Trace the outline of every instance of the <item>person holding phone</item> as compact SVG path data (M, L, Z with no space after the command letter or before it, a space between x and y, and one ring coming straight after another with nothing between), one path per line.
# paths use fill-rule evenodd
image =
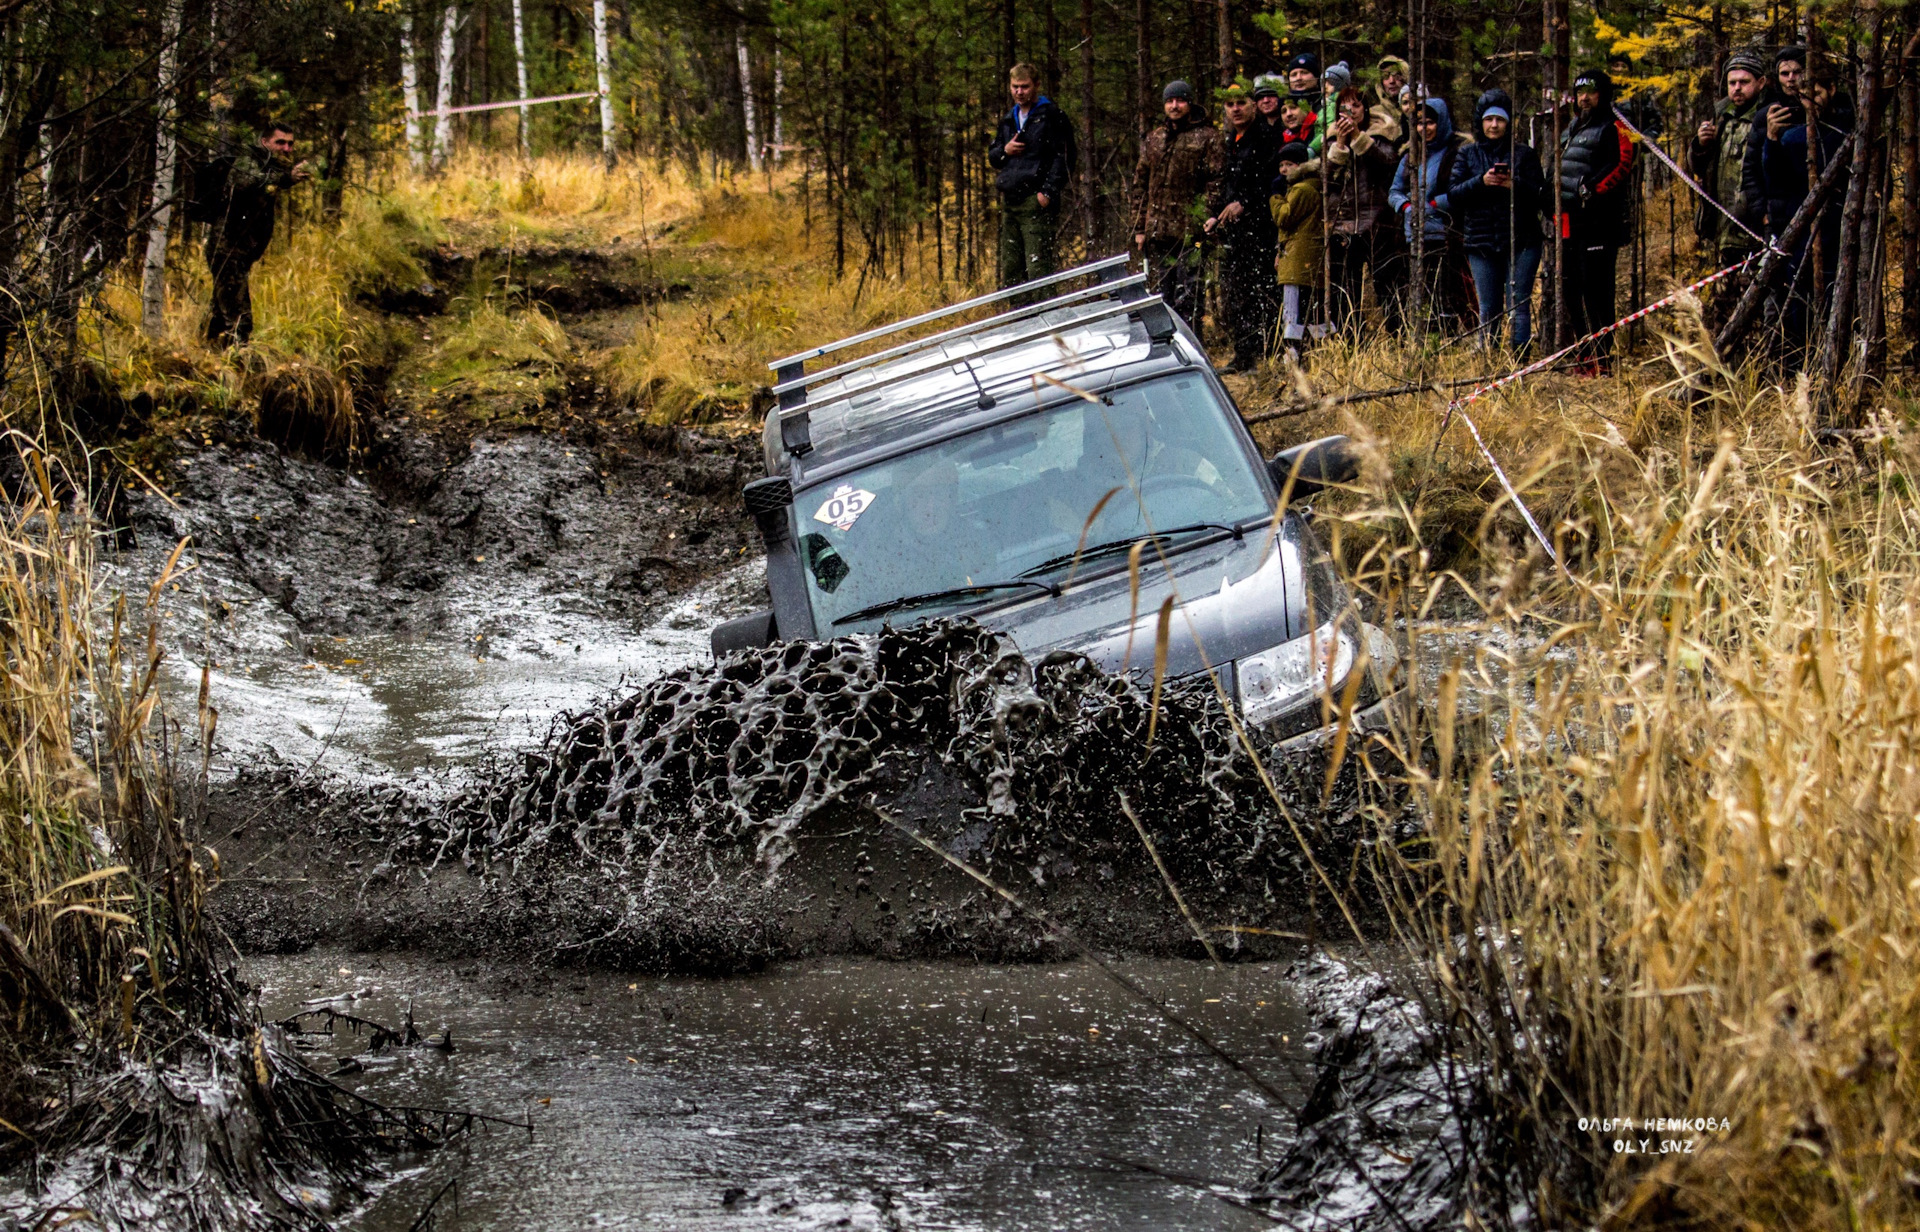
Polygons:
M1502 317L1510 318L1510 342L1517 355L1525 355L1532 342L1531 299L1543 249L1542 214L1551 210L1538 153L1512 134L1513 103L1507 92L1498 88L1485 91L1475 103L1480 138L1462 151L1454 163L1448 197L1455 204L1479 309L1479 346L1497 346Z

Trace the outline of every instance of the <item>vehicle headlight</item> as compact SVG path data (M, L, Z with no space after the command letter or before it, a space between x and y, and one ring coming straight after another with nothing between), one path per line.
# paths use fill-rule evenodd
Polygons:
M1355 645L1352 637L1329 622L1307 635L1237 661L1236 674L1243 715L1248 724L1261 724L1280 717L1312 698L1330 692L1344 681L1355 660Z

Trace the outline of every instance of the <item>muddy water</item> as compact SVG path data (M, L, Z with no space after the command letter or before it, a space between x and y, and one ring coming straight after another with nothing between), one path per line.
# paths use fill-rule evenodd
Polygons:
M711 626L749 607L763 584L764 566L754 560L678 597L658 618L640 624L569 611L563 597L508 592L474 596L458 617L431 631L260 639L215 662L210 681L211 695L220 712L217 752L228 765L267 751L297 763L319 758L328 769L355 776L448 770L494 750L536 743L556 714L586 706L617 686L637 684L708 656ZM175 705L189 713L199 686L200 664L189 655L173 659L169 683Z
M410 1007L423 1032L451 1026L456 1050L390 1049L372 1055L343 1025L309 1054L323 1072L356 1053L363 1070L339 1080L391 1103L472 1109L532 1122L533 1134L493 1126L462 1151L406 1162L349 1226L369 1232L403 1232L450 1177L458 1179L436 1207L437 1227L470 1230L682 1226L720 1221L730 1228L1214 1228L1261 1222L1204 1189L1205 1180L1243 1187L1291 1123L1186 1036L1085 964L1002 967L825 959L727 980L516 971L392 956L312 952L248 962L270 1017L326 1003L376 1021L397 1022ZM1123 969L1298 1098L1307 1022L1281 967L1135 960ZM1195 1179L1182 1185L1129 1165L1142 1164Z

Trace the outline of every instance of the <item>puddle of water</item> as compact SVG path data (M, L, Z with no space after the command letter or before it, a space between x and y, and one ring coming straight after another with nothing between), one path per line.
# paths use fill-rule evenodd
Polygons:
M410 1006L422 1032L453 1026L455 1052L405 1049L364 1056L365 1072L339 1079L389 1103L468 1109L533 1122L534 1134L491 1126L465 1150L427 1158L397 1176L351 1223L359 1232L404 1232L450 1176L460 1177L434 1212L440 1229L682 1227L724 1218L729 1228L1202 1228L1246 1226L1257 1218L1204 1191L1130 1168L1103 1155L1237 1186L1256 1173L1256 1126L1270 1159L1291 1123L1185 1035L1084 964L1007 967L837 959L779 966L759 975L718 980L499 970L409 956L313 952L247 961L269 1016L286 1016L317 997L367 1018L394 1024ZM1281 965L1130 960L1123 969L1261 1070L1296 1101L1306 1071L1306 1012L1290 998ZM366 1045L343 1028L310 1058L321 1071Z
M269 751L297 764L323 756L328 768L354 775L407 774L467 763L487 752L536 744L556 714L585 707L623 682L639 684L677 667L707 661L711 626L745 609L764 575L757 560L690 591L651 624L640 627L567 611L564 596L480 595L457 606L472 615L456 626L429 634L381 634L312 638L301 648L281 640L254 638L234 662L215 664L210 693L220 712L217 751L224 768L246 755ZM176 657L169 690L174 707L191 715L199 684L200 664Z

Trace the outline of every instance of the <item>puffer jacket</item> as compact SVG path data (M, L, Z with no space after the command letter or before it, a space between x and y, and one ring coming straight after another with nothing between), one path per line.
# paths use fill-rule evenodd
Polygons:
M1452 206L1446 191L1453 165L1465 140L1453 131L1449 106L1443 99L1429 98L1425 105L1434 109L1439 121L1436 139L1428 148L1423 163L1417 171L1412 166L1414 150L1411 142L1397 167L1389 194L1389 206L1403 221L1403 235L1410 244L1413 239L1416 194L1424 195L1429 204L1424 214L1424 241L1428 252L1446 244Z
M1506 137L1497 142L1482 137L1461 150L1454 163L1448 192L1467 252L1499 257L1512 251L1540 247L1542 240L1541 214L1551 211L1551 200L1537 153L1528 145L1513 138L1511 126ZM1497 105L1511 114L1514 107L1504 89L1483 93L1476 106L1476 119L1489 108ZM1511 189L1491 187L1484 182L1487 171L1504 162L1509 168L1515 184Z
M1179 122L1169 121L1155 128L1143 142L1130 193L1132 232L1146 235L1148 241L1184 240L1200 231L1206 204L1216 196L1227 162L1221 134L1195 110Z
M1052 101L1042 94L1030 109L1023 129L1016 108L1010 108L1001 119L988 152L989 164L997 170L996 184L1007 203L1017 204L1037 194L1045 194L1057 204L1068 187L1076 144L1071 123ZM1005 146L1017 134L1023 138L1023 153L1011 157L1005 152Z
M1269 208L1280 239L1275 272L1277 281L1281 286L1317 287L1321 285L1324 263L1321 196L1318 181L1310 176L1289 183L1282 176L1273 182Z
M1370 110L1368 128L1345 145L1330 137L1326 155L1326 185L1329 234L1348 240L1367 238L1391 222L1392 211L1387 198L1399 154L1395 139L1400 128L1397 113L1383 117L1378 106Z
M1559 194L1567 235L1614 245L1627 243L1630 220L1629 190L1635 153L1629 132L1612 114L1613 88L1605 73L1594 73L1600 88L1600 101L1591 111L1580 114L1562 137Z
M1758 232L1763 224L1764 205L1757 208L1747 197L1743 175L1746 147L1756 122L1764 130L1763 98L1758 97L1743 108L1723 99L1715 110L1716 137L1711 143L1692 142L1689 160L1692 173L1717 201ZM1696 209L1695 232L1701 240L1742 248L1753 247L1754 241L1726 220L1720 212L1703 201Z

